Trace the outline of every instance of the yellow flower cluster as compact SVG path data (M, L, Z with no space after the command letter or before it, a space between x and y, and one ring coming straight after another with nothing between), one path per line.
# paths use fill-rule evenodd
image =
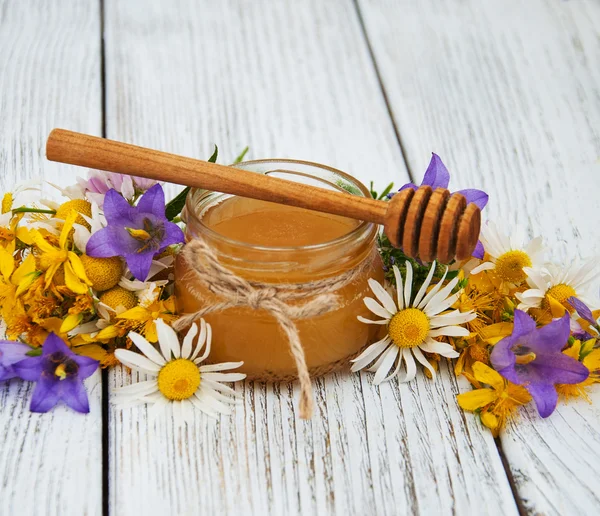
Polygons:
M177 318L175 297L167 293L170 289L162 283L160 288L151 282L136 286L136 290L130 290L118 284L127 277L124 261L120 257L98 258L88 256L77 245L75 235L77 228L90 232L91 205L86 199L75 199L64 202L55 209L25 208L13 209L13 196L8 192L2 200L2 216L0 224L0 317L6 325L6 338L20 340L34 347L41 346L50 332L54 332L78 353L93 357L106 366L118 363L114 357L114 349L131 346L126 334L133 330L146 336L149 341L156 342L157 338L154 320L160 318L169 323ZM151 292L143 296L137 296L144 289Z
M580 325L582 334L589 329L589 323L578 317L573 306L567 301L572 297L580 297L583 293L583 282L577 283L576 278L589 277L584 266L572 274L567 268L556 274L551 267L535 269L530 266L534 260L528 253L526 246L519 248L513 244L505 246L504 252L499 251L492 255L487 252L483 260L470 260L458 274L463 278L464 291L454 307L463 311L472 309L478 317L466 325L470 331L469 337L450 339L460 355L455 364L455 374L464 376L472 386L474 390L458 395L457 401L462 408L478 415L482 423L497 436L508 420L516 416L519 407L530 402L532 398L525 385L517 385L504 378L495 370L490 362L490 355L495 345L513 332L514 312L516 308L527 311L539 328L564 315L566 311L570 313L575 326ZM564 354L582 363L590 372L588 379L578 384L556 384L555 387L561 401L579 397L589 400L586 390L589 386L600 381L600 344L595 337L582 342L572 335L563 350ZM509 241L501 236L491 235L489 248L499 248L500 244ZM593 316L600 316L599 310Z

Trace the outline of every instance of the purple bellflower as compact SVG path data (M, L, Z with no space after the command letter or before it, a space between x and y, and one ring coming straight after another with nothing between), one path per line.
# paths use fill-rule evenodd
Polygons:
M18 341L0 340L0 381L4 381L18 376L14 369L13 365L29 357L26 354L33 349L29 346Z
M432 189L441 188L448 188L450 179L450 175L438 154L432 153L432 157L424 176L420 186L429 185ZM487 204L489 195L483 191L475 189L466 189L455 192L463 195L466 199L467 203L475 203L482 211ZM484 255L484 250L482 242L478 242L473 255L475 258L483 259ZM407 183L397 191L401 191L408 188L417 189L418 187L413 183Z
M47 412L61 400L73 409L81 413L89 413L89 403L83 380L92 375L100 363L89 357L75 354L70 349L56 334L50 333L43 344L41 356L27 357L12 366L17 375L24 380L37 382L32 398L30 408L32 412Z
M600 318L595 319L593 314L590 308L584 303L575 297L571 297L567 299L567 300L571 306L575 309L577 313L581 318L589 323L592 327L600 332Z
M501 340L493 348L490 359L493 366L503 377L516 384L523 385L533 397L541 417L548 417L555 409L558 397L554 384L577 384L587 379L589 372L585 366L576 360L562 353L570 334L569 314L567 311L564 316L538 329L534 320L523 311L515 310L513 334Z
M104 201L104 212L108 225L91 236L86 247L86 253L93 257L106 257L121 256L125 259L130 270L135 278L141 281L145 281L149 272L154 256L170 245L184 242L184 236L182 230L174 223L168 221L165 215L165 198L161 184L156 184L147 191L140 199L137 206L131 206L119 193L112 189L107 192Z

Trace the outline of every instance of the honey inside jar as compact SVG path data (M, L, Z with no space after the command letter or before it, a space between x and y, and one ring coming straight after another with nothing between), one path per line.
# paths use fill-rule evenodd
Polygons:
M374 244L377 230L375 225L346 218L268 202L196 190L188 198L185 211L187 239L202 238L211 248L222 264L232 272L250 281L279 285L301 284L337 277L357 267L360 272L352 282L334 292L338 301L336 308L322 315L294 321L298 329L309 370L312 374L322 374L349 364L349 360L371 341L380 327L359 322L357 315L370 316L362 300L365 295L371 295L367 282L368 278L383 279L381 264ZM273 380L291 379L296 376L296 364L290 353L288 340L271 313L246 307L236 307L224 311L207 314L205 318L214 329L210 359L214 362L243 361L244 365L239 370L246 373L250 379ZM223 301L196 278L187 274L188 265L179 257L176 262L176 291L180 310L188 314L202 307ZM305 298L291 303L301 303L310 300L314 294L308 290ZM352 178L342 174L344 179L354 181L368 194L365 187ZM286 161L286 170L294 164ZM256 166L256 162L250 162L247 166Z

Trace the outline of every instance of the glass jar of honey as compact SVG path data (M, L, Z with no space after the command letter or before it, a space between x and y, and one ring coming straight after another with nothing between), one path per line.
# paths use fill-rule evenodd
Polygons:
M252 282L271 284L302 284L333 278L352 270L359 272L351 282L334 292L338 300L335 308L321 315L295 321L303 347L309 372L314 376L349 365L349 360L374 339L380 327L359 322L357 316L371 316L363 302L363 297L370 294L367 279L383 280L383 270L375 244L378 227L374 224L289 206L202 190L192 190L188 196L183 214L186 225L186 240L201 239L211 248L221 264L234 274ZM244 361L239 371L247 373L249 379L268 380L289 380L296 376L296 363L291 355L288 341L275 318L268 311L242 306L205 315L213 330L211 362ZM240 163L236 167L285 179L362 196L370 196L369 190L353 177L323 165L290 160L260 160ZM180 312L189 313L222 300L200 281L188 274L188 264L179 256L175 264L175 286Z

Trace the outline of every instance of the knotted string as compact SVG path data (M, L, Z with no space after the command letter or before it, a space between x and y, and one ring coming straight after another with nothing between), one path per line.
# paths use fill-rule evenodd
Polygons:
M299 405L299 416L304 419L310 419L313 412L313 401L311 381L297 327L294 321L318 316L339 309L339 297L335 292L356 280L365 269L370 266L371 259L365 260L358 266L334 277L305 283L272 284L247 280L235 274L221 264L211 247L201 239L195 239L186 244L182 252L182 257L189 267L189 271L182 277L183 281L194 280L222 299L223 301L204 307L193 313L182 315L174 324L175 330L181 330L189 326L196 320L208 314L222 311L236 307L249 307L256 310L265 310L273 316L288 339L291 354L295 361L301 391ZM202 300L202 296L197 289L187 287L198 300ZM299 301L309 297L308 301L293 305L287 304L291 301Z

